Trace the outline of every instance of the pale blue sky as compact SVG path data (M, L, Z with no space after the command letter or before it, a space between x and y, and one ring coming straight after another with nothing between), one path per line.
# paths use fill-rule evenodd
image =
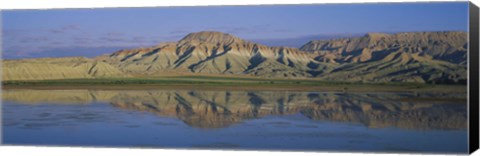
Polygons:
M311 5L245 6L180 7L135 8L81 9L33 10L11 10L2 12L2 23L3 57L7 59L39 57L80 56L93 56L127 47L146 47L167 41L177 41L190 32L203 31L219 31L229 33L247 39L270 45L300 46L304 42L313 39L320 39L339 36L357 35L369 32L443 31L467 31L468 13L468 2L451 2L449 3L395 3L361 4L333 4Z

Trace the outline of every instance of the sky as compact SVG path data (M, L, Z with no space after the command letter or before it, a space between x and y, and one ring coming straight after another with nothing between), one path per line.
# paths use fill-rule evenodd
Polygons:
M369 32L383 32L387 33L421 31L467 31L468 21L468 2L444 2L440 3L388 3L354 4L279 5L235 6L172 7L126 8L59 9L43 10L2 10L2 58L7 59L13 59L47 57L83 56L91 57L109 53L125 48L148 47L156 45L162 42L174 42L179 40L189 33L201 31L218 31L228 33L244 39L272 46L287 46L298 47L310 40L362 35Z

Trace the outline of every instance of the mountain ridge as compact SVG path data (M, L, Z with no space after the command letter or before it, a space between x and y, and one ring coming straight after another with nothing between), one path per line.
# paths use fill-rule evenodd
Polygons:
M106 77L115 77L119 75L128 76L161 76L169 73L190 74L237 76L247 76L267 78L307 78L334 81L375 82L406 82L429 83L466 83L466 60L467 34L463 32L411 32L391 34L379 33L368 33L361 37L357 37L326 40L314 40L307 43L300 48L285 47L281 46L272 47L248 41L227 33L208 31L202 31L189 34L177 42L165 42L151 47L119 50L108 55L102 55L91 59L87 59L90 64L100 64L101 69L96 69ZM30 70L40 70L36 67L30 67L31 63L20 60L16 61L7 61L3 60L4 70L9 71L3 76L3 80L28 80L35 79L35 74L43 75ZM57 65L54 61L43 61L49 68L44 69L43 79L50 79L47 73L55 73L50 66ZM97 77L82 69L84 78L93 78ZM21 69L21 72L15 72L11 69ZM74 78L82 77L81 74ZM51 76L57 78L62 76ZM18 66L24 68L14 68Z

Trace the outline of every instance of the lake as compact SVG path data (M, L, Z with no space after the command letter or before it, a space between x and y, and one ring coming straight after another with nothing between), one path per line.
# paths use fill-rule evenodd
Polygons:
M216 90L92 90L82 89L60 90L7 89L2 91L3 143L13 145L109 147L170 148L265 150L299 151L353 151L427 153L467 153L467 107L465 94L394 92L377 93L282 91L238 91Z

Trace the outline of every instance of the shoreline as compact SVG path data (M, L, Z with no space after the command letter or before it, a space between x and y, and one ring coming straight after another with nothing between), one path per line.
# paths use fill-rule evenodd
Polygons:
M88 79L67 79L45 80L30 80L2 81L2 89L6 90L17 89L40 89L44 90L61 89L67 90L78 89L113 90L223 90L260 91L313 91L336 92L425 92L448 93L467 93L467 86L460 84L435 84L413 83L398 82L380 83L347 82L335 81L328 81L309 79L279 79L257 78L223 77L187 76L181 76L179 77L166 77L144 78L140 77L134 78L110 78Z
M243 91L309 91L332 92L416 92L455 93L467 93L467 87L462 85L438 85L416 86L406 85L408 86L390 85L374 85L356 84L348 85L344 84L340 85L339 84L329 85L294 85L290 84L276 85L243 84L225 84L221 85L215 84L124 84L120 85L102 84L57 84L53 85L45 84L37 84L33 85L2 85L2 90L28 89L45 90L73 90L78 89L101 90L220 90Z

